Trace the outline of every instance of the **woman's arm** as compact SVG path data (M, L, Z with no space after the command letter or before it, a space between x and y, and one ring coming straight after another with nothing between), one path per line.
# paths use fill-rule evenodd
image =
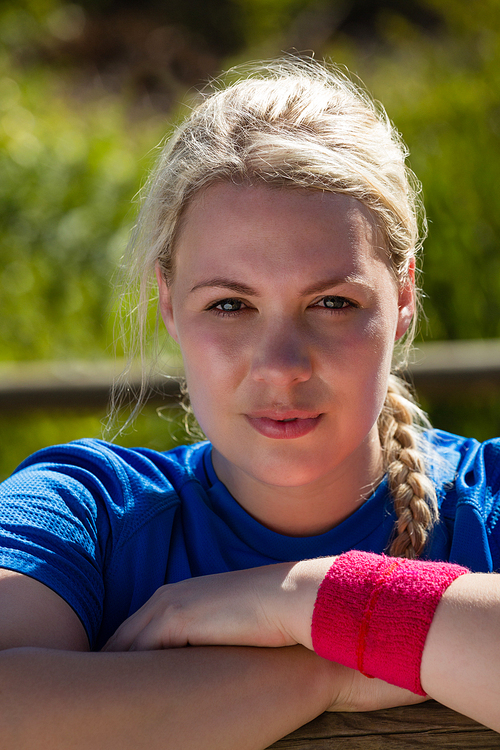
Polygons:
M5 569L0 569L0 650L26 646L81 651L88 651L89 643L84 627L72 608L56 593L38 581L26 575Z
M325 670L320 658L300 647L288 649L209 648L187 649L131 654L75 653L89 649L85 631L74 611L53 591L32 578L2 569L0 573L0 648L4 649L0 654L0 743L11 750L34 748L53 750L72 748L90 750L100 747L121 750L146 746L151 750L155 748L257 748L264 747L321 713L334 699L335 682Z
M292 564L282 564L210 577L205 581L197 579L161 588L150 601L119 629L109 645L111 649L139 649L191 643L218 643L222 642L274 646L296 643L312 648L311 622L318 589L335 558L325 558ZM458 711L500 732L500 574L469 574L462 575L451 583L438 604L423 650L420 677L421 684L429 696ZM364 683L355 681L355 685L363 687ZM330 636L335 641L335 631Z
M415 702L413 695L376 680L363 679L365 686L352 687L358 676L351 670L328 662L301 646L280 649L217 647L186 648L132 653L77 653L89 647L84 630L73 610L53 591L27 576L0 570L0 662L0 744L10 750L94 750L99 747L120 750L140 748L226 750L255 750L265 747L328 709L357 710Z
M285 649L264 649L211 647L125 654L81 653L35 649L13 649L0 653L0 734L3 746L13 750L68 750L94 750L100 746L110 750L165 749L252 750L265 747L316 716L328 707L334 694L328 695L328 682L320 658L300 647Z
M500 732L500 574L469 574L456 579L445 592L436 610L424 648L420 673L422 686L427 693L440 702Z

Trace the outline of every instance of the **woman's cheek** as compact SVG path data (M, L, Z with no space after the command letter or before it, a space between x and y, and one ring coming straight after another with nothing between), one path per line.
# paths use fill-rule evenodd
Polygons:
M230 385L235 386L244 376L248 354L248 348L244 338L235 326L222 331L212 325L195 325L189 327L189 336L180 336L180 346L183 359L186 380L191 403L199 422L203 419L204 414L211 411L210 404L221 399L228 400L231 394Z

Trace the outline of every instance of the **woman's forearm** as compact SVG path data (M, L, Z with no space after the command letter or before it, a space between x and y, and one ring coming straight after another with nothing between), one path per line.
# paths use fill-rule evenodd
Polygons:
M333 696L325 676L325 662L308 650L299 646L280 649L225 647L204 647L133 653L81 653L36 649L13 649L0 653L0 730L2 745L12 750L65 750L94 750L100 746L112 750L171 748L215 750L254 750L265 747L318 715L330 705Z
M421 680L423 688L430 696L457 711L469 716L500 733L500 576L492 574L475 574L458 577L445 592L436 610L426 641L421 664Z
M444 563L406 561L353 551L338 558L326 558L291 564L282 564L195 579L163 588L135 615L123 624L109 644L110 648L157 648L181 632L184 642L211 643L231 642L258 646L298 642L312 648L311 620L316 612L316 648L319 624L331 649L317 651L325 657L357 669L361 654L363 671L386 681L388 665L400 690L411 689L415 700L424 693L450 707L500 732L500 574L466 574L466 569ZM344 710L361 710L411 702L408 693L393 693L359 673L352 681L347 700L335 703ZM353 558L367 558L368 572L355 574ZM334 598L332 610L328 597L317 595L326 580Z

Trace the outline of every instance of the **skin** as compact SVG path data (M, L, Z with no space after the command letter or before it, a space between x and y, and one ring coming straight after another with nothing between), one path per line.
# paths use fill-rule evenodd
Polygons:
M259 750L327 710L365 710L419 701L414 695L377 680L368 680L354 671L326 661L301 646L280 648L199 647L122 653L88 653L85 632L73 610L48 588L24 575L0 570L0 734L3 746L12 750L94 750L101 747L107 750L167 749L203 750Z
M158 274L162 315L169 332L181 345L194 412L214 446L213 461L217 473L243 507L266 526L286 534L321 533L353 512L380 475L380 450L375 423L385 395L394 341L404 333L413 313L413 279L397 287L370 213L351 198L326 194L276 191L263 187L217 185L198 197L188 208L177 248L174 280L169 284ZM121 626L108 645L108 650L141 650L208 644L239 644L274 647L301 644L311 650L311 618L317 590L334 558L324 558L194 579L161 588L146 605ZM498 576L470 575L458 579L448 588L438 607L423 653L421 680L428 695L500 731L499 643L500 593ZM299 437L288 439L254 429L252 418L263 414L275 419L302 410L305 419L321 413L318 426ZM326 300L342 301L335 311L325 310Z
M318 588L335 558L323 558L295 563L287 563L211 576L162 587L149 602L121 626L108 645L109 650L164 648L191 644L209 644L226 643L276 647L299 643L312 650L311 619ZM421 683L428 696L500 732L500 640L498 636L500 621L500 576L496 574L468 574L458 578L448 587L438 605L423 650L420 674ZM402 690L400 696L402 703L417 702L422 699L410 693L404 699ZM366 687L356 679L362 676L357 674L350 689L362 692Z
M287 194L288 200L262 189L250 194L217 189L199 198L186 218L176 254L175 312L169 305L171 290L161 285L162 310L173 334L181 341L198 416L205 430L213 418L216 469L244 506L264 522L287 533L312 534L336 523L357 507L361 485L365 493L380 475L380 455L373 427L383 396L393 340L403 332L412 307L411 284L404 292L396 287L383 253L373 246L377 232L369 215L356 204L305 194ZM326 710L365 710L419 701L412 694L322 659L301 645L279 648L249 648L225 645L127 652L89 653L85 631L72 609L51 590L26 576L3 570L0 579L0 735L10 750L76 748L196 748L261 749ZM253 311L236 324L199 308L236 290L203 287L189 295L189 306L179 305L186 295L180 283L192 286L226 272L233 257L238 278L259 288L243 305ZM321 417L317 426L302 437L275 443L252 427L245 415L261 408L280 412L293 408L302 417ZM322 301L328 292L336 298L349 296L345 313L326 311ZM323 440L337 439L336 457L324 466ZM355 431L349 427L344 399L355 409L360 425ZM276 250L273 262L251 277L252 268L264 261L272 244ZM213 264L209 257L219 246L229 251ZM364 388L371 394L357 406L355 389ZM189 276L203 259L203 275L189 281ZM324 369L335 365L339 378L329 379ZM352 467L367 466L353 484ZM337 504L323 498L326 490L336 493ZM304 288L326 283L328 287L314 293ZM285 508L291 520L288 527L280 518ZM364 366L369 371L363 380L356 371ZM210 244L201 246L197 241L204 233ZM208 375L214 394L202 383ZM313 461L310 454L313 449L322 451ZM344 278L331 285L332 274ZM253 216L243 206L248 198ZM248 461L242 447L248 441ZM233 441L240 446L232 453Z
M348 196L310 191L273 189L263 186L220 184L209 188L190 203L176 244L174 278L168 285L158 272L161 312L169 333L180 344L192 407L200 424L213 446L212 459L217 474L241 505L258 521L277 532L299 536L323 533L355 511L382 477L382 465L377 419L384 402L394 343L406 331L415 310L412 277L402 287L397 285L374 220L367 208ZM272 423L291 416L314 423L312 431L288 440L261 434L258 422Z

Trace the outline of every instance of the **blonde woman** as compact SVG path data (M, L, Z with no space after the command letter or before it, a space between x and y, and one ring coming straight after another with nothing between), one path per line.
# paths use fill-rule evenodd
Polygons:
M383 111L343 75L314 62L287 59L256 68L204 100L168 143L151 180L134 240L130 267L141 283L136 330L140 339L153 278L159 290L159 313L182 352L191 406L207 440L164 453L88 440L46 449L26 460L0 490L0 538L0 733L7 748L263 748L326 710L365 710L418 702L428 695L500 731L499 647L500 587L495 571L500 566L497 440L483 444L432 430L393 370L411 343L418 303L414 271L425 227L414 178L405 166L405 149Z

